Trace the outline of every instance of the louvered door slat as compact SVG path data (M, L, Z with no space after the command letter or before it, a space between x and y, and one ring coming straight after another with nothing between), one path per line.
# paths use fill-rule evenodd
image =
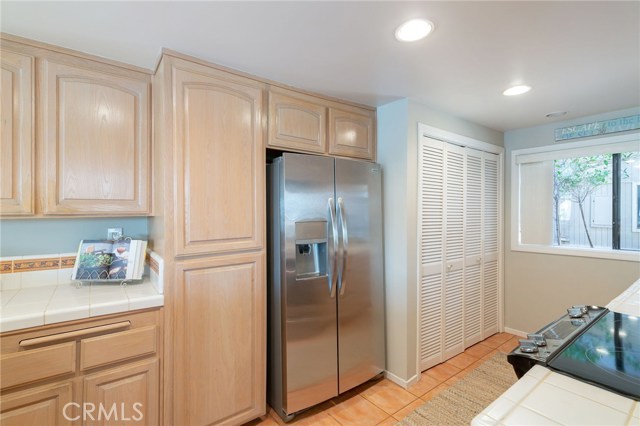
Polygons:
M445 267L444 290L444 317L443 338L444 342L443 357L447 359L463 351L464 335L464 319L463 315L464 299L464 274L463 267L464 263L465 225L465 148L448 144L445 147L445 211L444 221L445 234L444 239L445 243L444 258Z
M487 337L499 331L498 259L499 245L498 238L499 216L499 163L497 155L483 153L483 178L484 182L483 205L483 275L482 279L483 285L482 303L483 307L483 336Z
M483 320L484 336L489 336L499 331L498 322L498 264L497 260L484 263L483 298L483 309L484 313Z
M463 259L464 253L464 148L449 145L446 147L445 188L445 258L447 262Z
M420 145L419 158L419 200L420 254L421 272L420 283L419 336L420 366L422 370L442 362L442 332L443 285L442 281L443 259L443 247L442 243L444 232L442 224L444 219L444 171L445 157L443 141L427 140Z
M442 274L434 274L422 278L420 292L420 310L419 314L420 330L420 345L421 369L426 369L442 361Z
M483 321L481 316L482 312L482 294L481 269L481 264L474 264L476 265L466 266L464 271L464 348L468 347L482 340Z
M444 321L444 351L443 358L447 359L458 354L464 350L463 345L463 270L453 271L445 275L445 291L444 304L445 308Z
M465 201L465 243L464 247L465 253L464 276L464 348L469 347L482 339L482 235L483 228L482 205L483 185L482 160L483 152L467 148L466 152Z
M442 245L443 231L442 227L443 215L443 185L444 153L441 141L431 145L423 145L421 151L420 171L421 219L422 234L421 247L421 264L437 262L442 262Z

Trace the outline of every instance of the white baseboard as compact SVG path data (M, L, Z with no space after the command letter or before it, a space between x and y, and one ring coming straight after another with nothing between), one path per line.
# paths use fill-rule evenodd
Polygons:
M507 333L508 333L522 337L526 337L527 333L522 331L513 329L508 327L504 327L504 331Z
M418 382L420 376L416 375L412 376L409 380L405 380L393 374L388 371L385 371L385 377L394 383L406 389L413 384Z

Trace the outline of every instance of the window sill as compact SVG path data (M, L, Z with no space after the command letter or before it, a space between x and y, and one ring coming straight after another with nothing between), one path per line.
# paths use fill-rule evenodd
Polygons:
M511 251L528 252L546 254L569 256L595 258L616 260L625 261L640 262L640 252L636 251L597 249L573 247L562 247L515 243L511 245Z

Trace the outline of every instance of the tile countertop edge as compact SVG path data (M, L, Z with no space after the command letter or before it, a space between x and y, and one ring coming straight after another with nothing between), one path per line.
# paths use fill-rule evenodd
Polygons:
M87 284L77 287L73 284L64 284L7 292L0 292L0 300L2 304L0 311L0 333L13 331L51 324L112 314L164 306L164 297L153 284L147 276L141 283L130 283L123 287L119 285Z

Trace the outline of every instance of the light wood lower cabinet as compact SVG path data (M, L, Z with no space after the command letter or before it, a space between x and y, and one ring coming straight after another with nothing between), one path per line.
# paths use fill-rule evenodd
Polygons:
M103 416L91 424L98 426L108 426L118 419L118 424L131 425L141 425L154 426L158 424L159 406L159 363L157 359L153 359L85 376L84 381L84 402L92 404L96 407L105 407L112 414L110 418Z
M79 416L78 406L71 405L78 399L74 389L74 380L69 380L64 382L42 386L2 396L0 400L0 423L4 426L40 426L44 425L52 426L74 425L73 420Z
M140 425L155 426L161 423L161 397L160 393L162 352L162 310L152 309L35 328L22 331L7 332L0 335L0 368L2 372L0 379L0 424L26 426L59 425Z
M176 424L196 426L213 425L238 425L257 417L265 412L266 396L265 370L266 358L266 298L264 282L264 252L259 253L211 258L176 263L176 320L174 354L176 361L175 367Z

